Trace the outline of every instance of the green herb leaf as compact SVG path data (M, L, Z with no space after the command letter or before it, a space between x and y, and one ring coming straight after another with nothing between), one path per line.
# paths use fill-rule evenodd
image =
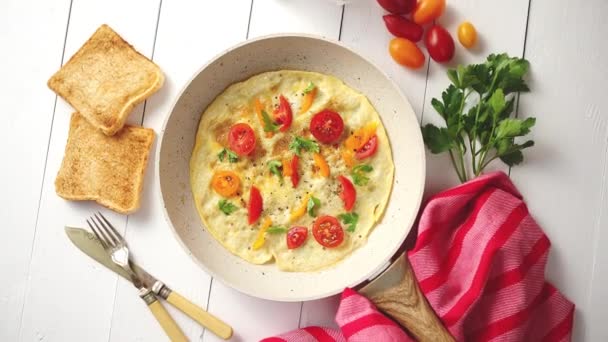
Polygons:
M424 141L427 146L433 154L438 154L450 150L453 146L454 143L448 132L446 128L438 128L432 124L428 124L422 127L422 133Z
M307 87L307 88L304 89L303 93L306 94L307 94L312 91L315 87L314 83L310 82Z
M271 173L279 177L281 182L283 182L283 177L281 169L282 167L282 162L277 160L272 160L268 162L268 166L270 170Z
M359 186L363 186L367 185L369 181L369 177L366 176L365 173L369 173L373 171L373 167L371 165L367 164L359 164L352 168L351 175L353 179L354 184L358 185Z
M345 230L348 232L354 232L356 228L356 226L358 222L359 216L357 213L353 212L351 213L345 213L338 215L338 217L342 222L343 224L348 225L349 225L347 229Z
M218 202L218 206L219 210L223 212L227 216L236 211L238 208L233 204L227 200L225 199L223 199Z
M264 123L264 127L263 128L265 132L276 132L278 129L280 125L277 124L273 122L266 111L262 110L261 112Z
M530 132L530 128L535 125L535 118L529 118L524 120L512 118L507 118L500 122L496 130L496 139L511 138L520 136L524 136Z
M270 226L266 231L266 233L271 234L277 234L286 233L287 231L287 229L285 227L281 226Z
M230 163L234 163L238 162L238 155L230 149L224 148L218 153L218 158L220 161L224 161L224 160L227 156Z
M307 204L307 209L308 215L312 217L316 217L316 209L320 207L321 203L319 199L313 196L310 196L310 197Z
M289 148L294 151L296 155L301 156L301 150L305 150L309 152L317 152L317 154L320 150L319 144L315 141L310 139L305 138L296 136L292 142L290 143Z

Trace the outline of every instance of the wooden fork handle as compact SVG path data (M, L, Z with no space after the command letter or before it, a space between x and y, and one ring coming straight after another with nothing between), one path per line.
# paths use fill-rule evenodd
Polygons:
M233 332L232 327L222 321L218 318L206 311L183 296L169 288L158 280L153 287L153 291L168 302L207 329L219 337L226 340L232 337Z
M145 301L148 307L169 338L173 342L187 342L188 338L184 334L174 320L158 300L152 291L147 289L143 289L140 293L140 297Z

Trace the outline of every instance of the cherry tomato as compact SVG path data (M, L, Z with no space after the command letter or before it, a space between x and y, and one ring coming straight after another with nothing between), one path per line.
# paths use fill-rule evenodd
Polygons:
M374 135L364 144L364 146L357 150L355 154L356 158L360 160L365 159L372 156L376 153L378 144L377 141L377 137L378 136Z
M396 14L406 14L412 11L416 4L416 0L376 0L383 8L389 12Z
M415 43L411 41L404 38L395 38L390 41L389 47L389 51L392 57L397 63L410 68L415 69L419 68L423 66L425 61L425 56Z
M279 98L280 103L278 107L274 112L275 122L282 125L279 130L282 132L284 132L291 126L293 118L292 110L290 105L286 98L281 94Z
M250 190L249 200L248 205L248 223L251 224L255 223L261 215L263 207L263 200L261 196L260 191L253 185Z
M288 249L295 249L301 246L305 241L307 237L308 233L308 228L299 226L294 226L287 232L286 239Z
M244 156L248 155L253 152L256 146L256 141L255 134L253 130L248 124L244 123L237 123L231 127L229 132L228 137L230 148L240 156Z
M423 35L423 28L419 25L399 15L390 14L383 16L384 21L389 32L391 32L394 36L399 37L405 38L414 42L419 42Z
M318 243L325 247L330 248L336 247L342 243L344 238L344 232L342 227L339 222L335 217L329 216L319 216L313 224L312 232L315 239Z
M340 175L337 179L341 182L342 190L340 196L344 203L344 208L346 211L350 211L353 209L356 198L356 192L355 188L350 180L344 176Z
M458 30L458 38L461 44L466 48L470 48L474 46L477 40L477 32L474 26L469 22L464 22L459 25Z
M211 184L213 189L220 195L226 197L231 197L237 193L240 185L240 179L236 173L231 171L217 171L212 178Z
M313 136L319 141L325 144L330 144L336 142L340 137L344 129L344 124L342 118L338 113L328 110L324 110L314 115L310 123L309 129Z
M435 25L427 30L425 37L425 44L430 56L436 61L440 63L449 61L453 58L455 49L454 42L449 32L439 25Z
M298 185L300 177L298 171L299 157L295 154L292 159L290 164L291 168L291 173L290 177L294 188Z
M418 24L421 25L427 24L441 16L445 10L446 2L445 0L418 0L416 8L414 10L412 17L413 21Z

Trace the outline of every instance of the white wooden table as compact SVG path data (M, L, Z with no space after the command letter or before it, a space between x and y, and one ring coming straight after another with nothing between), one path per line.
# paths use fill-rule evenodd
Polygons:
M340 6L331 0L247 0L215 1L156 0L3 0L0 4L0 145L1 237L0 260L0 341L163 341L167 339L130 284L85 257L70 244L63 231L64 224L82 225L87 214L100 208L92 203L69 203L55 196L54 180L62 158L72 109L45 86L48 79L102 23L108 23L136 48L159 64L167 76L164 88L130 117L129 121L159 130L179 89L200 66L222 50L245 39L278 32L307 32L342 41L376 62L399 82L422 122L437 121L437 116L428 104L448 85L444 67L433 62L416 73L396 65L386 51L390 37L382 21L383 10L372 0L351 0ZM553 242L546 276L577 304L574 341L608 341L608 326L603 319L608 312L608 206L608 63L606 41L608 34L608 1L526 0L449 0L448 11L440 21L452 32L464 19L474 22L481 36L480 50L470 53L457 45L456 62L482 61L488 53L505 51L529 59L532 65L530 84L533 91L519 98L519 116L535 115L538 121L533 133L537 145L527 152L525 165L512 169L511 176L524 195L532 212ZM183 294L230 323L235 329L234 341L249 341L309 324L332 324L338 298L301 303L276 303L252 298L237 292L212 279L196 266L179 246L162 217L153 157L147 170L142 209L127 218L105 210L126 234L134 253L145 267ZM457 183L446 156L428 156L428 194ZM214 341L218 339L178 312L170 310L191 340Z

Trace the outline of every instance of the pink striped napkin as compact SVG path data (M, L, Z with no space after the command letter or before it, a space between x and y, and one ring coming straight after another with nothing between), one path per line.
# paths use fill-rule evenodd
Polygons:
M521 195L504 173L497 171L436 195L430 199L420 217L416 246L407 254L422 291L435 311L452 335L459 341L570 341L575 306L545 280L544 273L550 245L549 240L529 214ZM329 341L410 341L406 334L399 335L394 323L380 314L370 302L350 289L345 289L336 318L340 330L316 327L309 327L264 340L274 342Z

